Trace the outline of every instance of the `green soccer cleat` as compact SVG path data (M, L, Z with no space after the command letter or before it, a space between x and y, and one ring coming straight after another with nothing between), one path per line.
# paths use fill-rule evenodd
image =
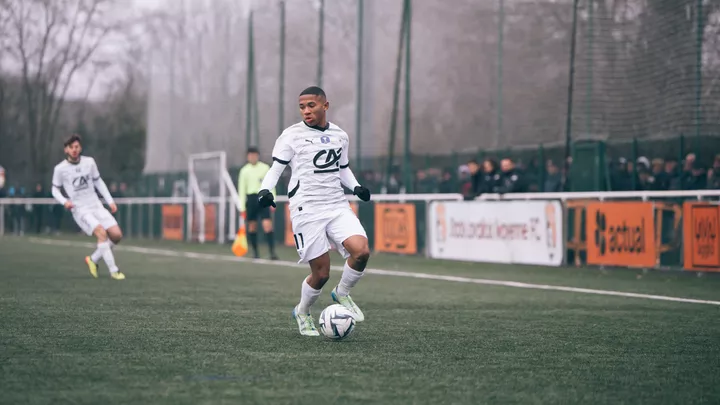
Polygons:
M361 322L365 320L364 315L360 308L355 304L350 295L342 296L337 293L337 286L331 291L331 297L333 301L343 306L355 314L355 322Z
M296 306L292 312L293 318L297 321L300 334L304 336L319 336L319 333L315 327L313 317L309 314L299 314Z
M125 275L122 273L118 271L116 272L111 272L110 274L112 279L117 280L123 280L125 279Z
M98 278L97 271L97 263L93 262L90 256L86 256L85 261L88 266L89 270L93 278Z

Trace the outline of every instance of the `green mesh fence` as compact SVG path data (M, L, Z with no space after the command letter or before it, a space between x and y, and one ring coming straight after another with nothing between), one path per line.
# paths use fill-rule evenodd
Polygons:
M617 1L599 0L581 0L577 33L577 52L575 60L575 80L573 126L575 134L599 135L611 139L620 139L717 133L718 127L717 115L718 92L712 83L712 77L717 77L717 64L707 56L717 55L716 30L712 22L718 6L715 2L705 2L694 0Z

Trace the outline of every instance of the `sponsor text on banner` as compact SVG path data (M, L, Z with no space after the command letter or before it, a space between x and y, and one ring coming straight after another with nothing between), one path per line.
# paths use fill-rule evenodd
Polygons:
M436 258L482 262L535 264L557 266L562 265L564 256L563 235L563 215L561 203L554 201L458 201L456 202L434 202L430 204L428 225L429 233L428 244L430 257Z
M720 271L720 204L685 202L683 206L684 227L683 231L684 257L684 268L689 270L710 271Z
M586 225L587 259L588 264L613 265L632 267L655 267L657 259L655 236L654 205L650 202L600 202L588 204L586 212Z

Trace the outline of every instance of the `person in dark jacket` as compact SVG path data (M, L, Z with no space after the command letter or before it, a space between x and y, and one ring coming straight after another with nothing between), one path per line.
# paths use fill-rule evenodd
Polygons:
M611 172L611 183L612 191L628 191L632 190L632 177L634 173L632 162L628 162L626 158L620 157L615 168Z
M654 179L654 190L669 190L670 184L670 178L668 174L664 171L665 162L662 158L658 158L653 159L651 164L652 168L652 176Z
M415 187L414 192L420 194L428 194L437 192L437 185L432 177L428 176L427 170L418 170L416 173Z
M648 168L642 166L638 172L638 179L636 187L638 191L651 191L658 190L659 186L656 179Z
M707 189L720 190L720 154L715 156L712 168L709 169L708 172Z
M483 174L480 167L479 163L475 159L471 159L467 164L469 171L471 187L472 192L475 197L483 193L482 187L483 179Z
M511 159L506 159L501 160L501 171L500 180L498 188L498 193L510 193L525 192L527 189L526 182L521 173L515 169L515 166Z
M494 160L490 159L486 159L483 163L482 180L480 189L482 193L497 193L500 179L500 173L498 169L497 164Z
M562 192L562 175L559 168L552 160L548 160L546 166L547 174L544 185L542 191L547 192Z
M457 192L453 179L453 175L450 169L443 170L441 179L439 185L439 193L453 193Z
M665 169L666 177L668 184L668 190L682 190L682 177L678 167L678 161L674 158L670 157L665 160Z
M694 160L690 166L690 171L685 174L683 185L683 190L697 190L706 189L707 185L707 176L706 172L704 168L700 163Z

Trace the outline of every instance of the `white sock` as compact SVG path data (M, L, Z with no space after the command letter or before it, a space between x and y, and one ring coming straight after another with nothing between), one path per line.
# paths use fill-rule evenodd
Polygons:
M350 289L355 286L362 277L364 273L353 269L349 266L347 260L344 265L343 272L341 279L338 285L336 290L339 295L345 296L349 295Z
M101 244L103 243L98 243L97 248L91 255L90 257L93 262L96 263L101 259L102 255L102 251Z
M298 306L298 312L304 314L310 314L310 307L316 302L322 291L322 289L315 289L310 286L307 282L307 278L302 282L301 293L301 298L300 302Z
M91 259L94 263L98 263L102 256L102 250L100 247L100 243L98 243L98 248L92 253L90 257ZM115 244L110 240L106 241L111 249L114 248Z
M117 272L119 270L115 263L114 255L113 255L110 244L106 241L107 242L102 242L98 244L98 250L100 250L102 257L109 269L111 273Z

